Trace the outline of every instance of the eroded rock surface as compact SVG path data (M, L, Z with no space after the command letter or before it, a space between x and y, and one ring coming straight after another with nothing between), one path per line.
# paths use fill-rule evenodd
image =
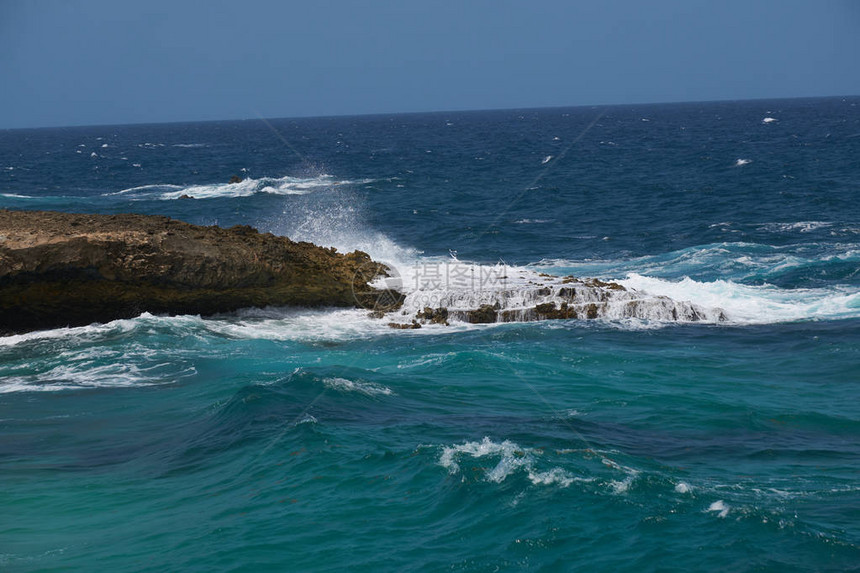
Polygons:
M207 315L249 307L297 305L304 306L361 306L365 308L395 308L402 301L396 293L375 289L367 284L389 270L360 251L347 254L255 230L245 225L226 228L198 226L158 216L134 215L92 215L37 211L0 211L0 333L13 333L45 328L80 325L136 316L142 312Z

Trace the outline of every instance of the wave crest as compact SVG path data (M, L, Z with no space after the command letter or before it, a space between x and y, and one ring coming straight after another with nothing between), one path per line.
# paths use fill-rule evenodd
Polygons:
M154 184L130 188L105 195L125 195L134 200L148 200L153 199L164 200L191 199L228 198L248 197L258 194L287 195L301 195L324 189L353 184L366 184L372 180L353 181L336 179L330 175L323 174L314 177L302 178L287 176L276 178L272 177L248 178L238 182L186 186L170 184Z

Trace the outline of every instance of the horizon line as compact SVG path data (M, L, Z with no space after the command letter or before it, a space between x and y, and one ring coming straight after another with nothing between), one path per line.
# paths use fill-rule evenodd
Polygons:
M466 113L551 110L555 109L606 108L629 106L654 106L692 104L733 103L764 101L782 101L812 99L842 99L860 97L860 94L744 98L742 99L733 98L706 100L686 100L655 102L642 102L599 104L555 105L516 107L464 108L416 111L382 112L354 113L265 117L257 114L252 117L241 117L214 119L179 120L121 123L91 123L55 125L32 127L0 127L0 132L53 129L111 127L153 126L189 124L216 123L227 122L301 120L351 118L364 118L388 116L425 115L452 113Z

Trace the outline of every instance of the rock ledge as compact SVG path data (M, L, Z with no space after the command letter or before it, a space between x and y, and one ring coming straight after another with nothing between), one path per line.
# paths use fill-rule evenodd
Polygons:
M395 293L372 288L367 284L389 270L385 265L373 262L365 252L343 254L305 242L296 242L245 226L226 228L197 226L165 217L129 214L115 215L90 215L40 211L0 211L0 335L40 329L82 325L136 316L143 312L208 315L248 307L279 306L361 306L367 308L395 308L401 301Z

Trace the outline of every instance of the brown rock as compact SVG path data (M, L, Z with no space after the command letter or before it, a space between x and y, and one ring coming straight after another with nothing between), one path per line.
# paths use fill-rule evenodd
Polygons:
M449 313L447 308L441 307L434 309L426 306L423 311L417 313L416 316L417 319L435 324L439 324L447 326L449 325L448 320Z
M498 310L497 305L495 306L486 304L479 307L478 309L469 311L466 315L466 320L471 323L495 323L497 320Z
M142 312L205 315L248 307L296 305L307 306L357 306L392 309L403 303L400 293L375 289L366 284L388 270L360 250L344 255L310 244L258 232L249 226L237 226L229 229L197 226L163 217L139 215L90 215L49 212L0 210L0 334L45 328L80 325L136 316Z

